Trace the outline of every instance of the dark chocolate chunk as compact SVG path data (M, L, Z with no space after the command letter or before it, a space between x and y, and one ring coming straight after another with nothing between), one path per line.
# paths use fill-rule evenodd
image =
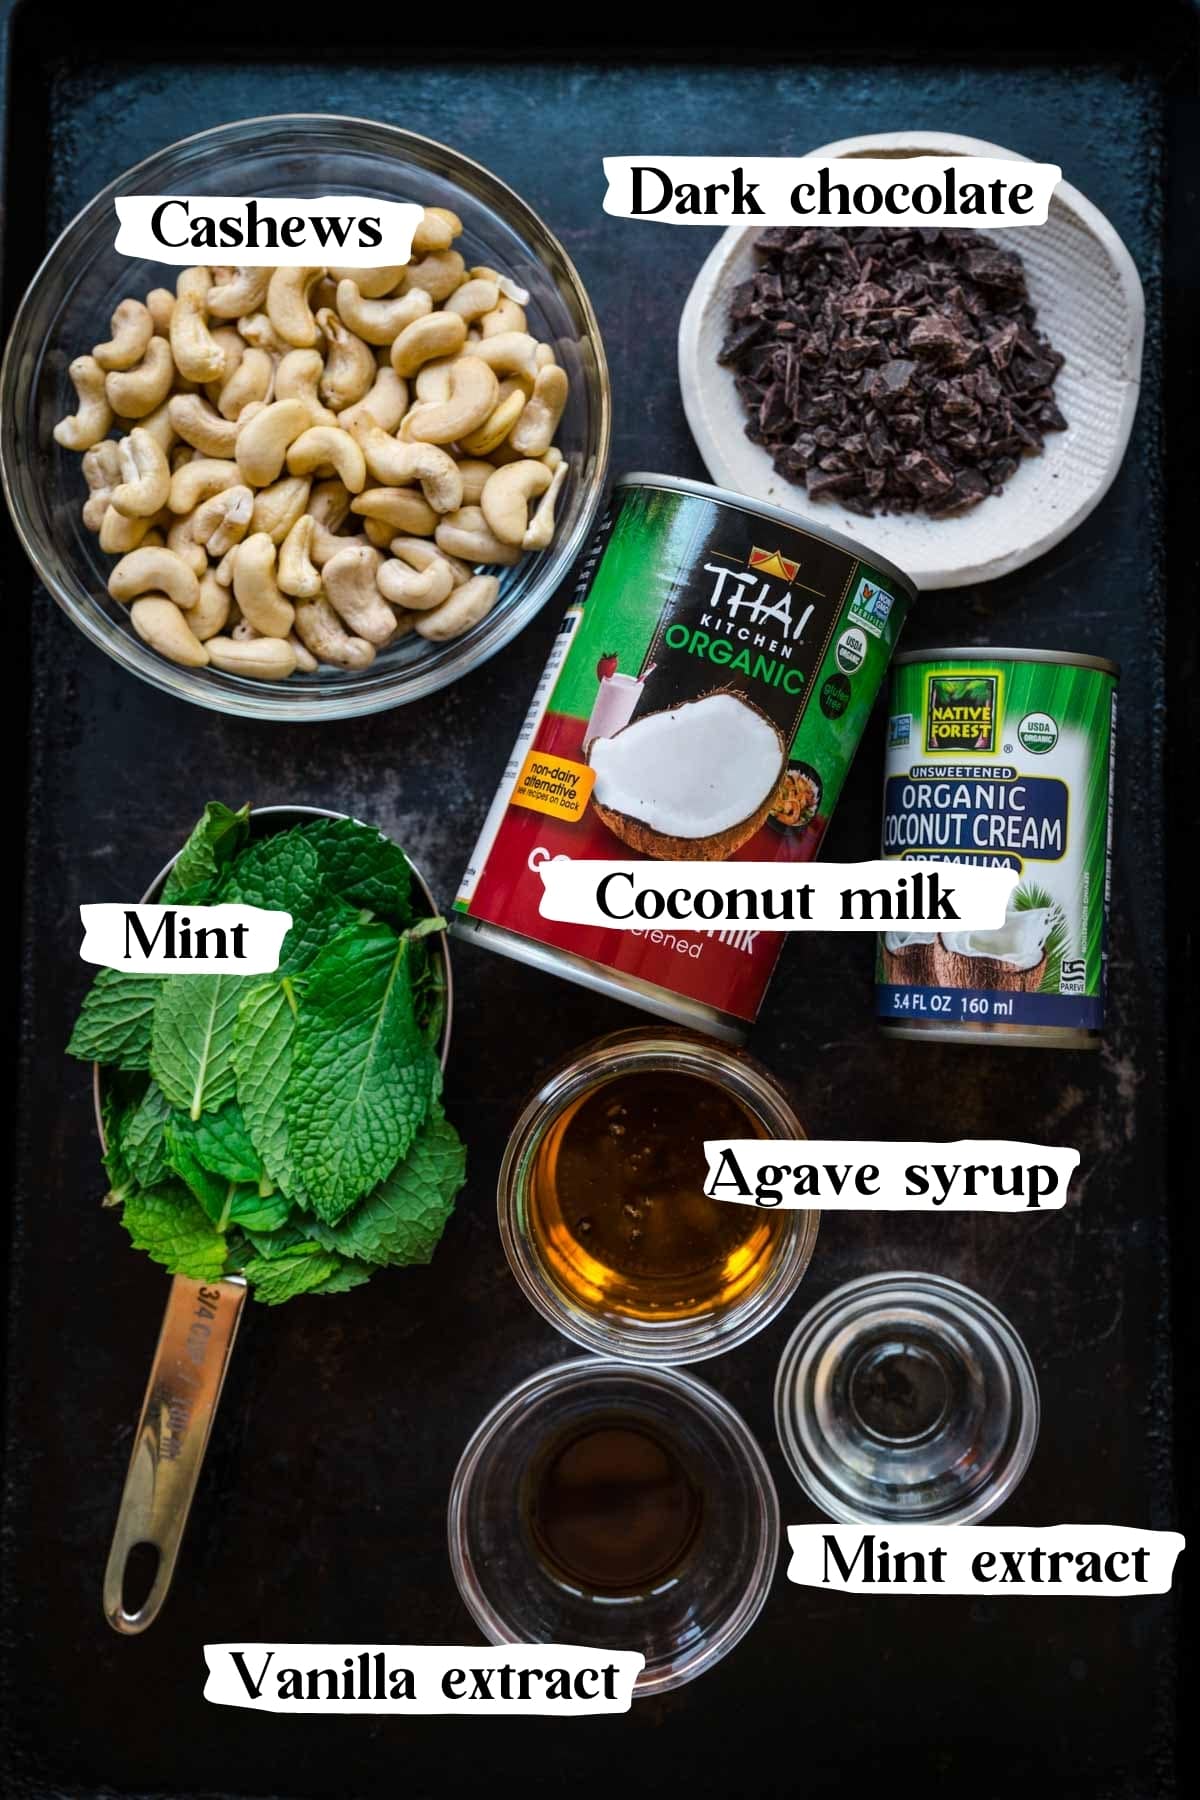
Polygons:
M856 512L927 510L933 517L967 508L1000 491L1025 455L1042 450L1045 433L1068 428L1052 392L1063 359L1038 331L1020 257L977 233L932 227L836 229L775 227L758 234L759 267L729 298L729 332L718 359L730 366L748 416L747 435L767 449L777 470L815 499L830 498Z

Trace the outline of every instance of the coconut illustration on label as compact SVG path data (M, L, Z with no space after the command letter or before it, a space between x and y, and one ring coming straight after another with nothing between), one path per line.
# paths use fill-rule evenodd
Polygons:
M771 507L754 507L714 488L641 474L618 482L612 510L589 557L455 902L455 932L676 1021L738 1040L757 1011L784 938L750 920L732 930L677 930L654 921L611 931L541 917L541 868L553 857L600 862L642 856L657 860L806 862L816 855L914 593L905 577L861 548Z
M725 860L760 830L778 800L786 763L786 749L779 728L759 709L735 693L717 692L669 710L647 713L612 736L598 739L591 744L590 763L596 777L591 799L595 811L611 832L630 848L660 860Z

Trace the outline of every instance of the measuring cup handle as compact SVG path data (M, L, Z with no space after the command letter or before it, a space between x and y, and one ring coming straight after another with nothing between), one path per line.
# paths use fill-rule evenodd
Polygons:
M121 1634L134 1635L146 1629L158 1615L168 1592L247 1292L247 1284L240 1275L208 1283L176 1275L172 1285L141 1412L104 1577L103 1606L108 1623ZM135 1612L125 1609L124 1590L130 1554L142 1544L157 1552L158 1563L149 1591Z

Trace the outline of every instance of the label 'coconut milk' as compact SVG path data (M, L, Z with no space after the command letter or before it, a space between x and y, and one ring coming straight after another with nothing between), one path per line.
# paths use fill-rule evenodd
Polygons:
M1115 750L1117 668L1097 658L1020 650L956 649L908 653L897 660L891 684L882 851L884 857L1005 867L1019 874L1003 927L985 932L884 933L879 940L877 1010L888 1029L901 1035L986 1036L991 1042L1094 1044L1103 1025L1112 844L1112 766Z
M904 575L838 535L799 525L795 516L695 483L639 474L619 482L456 899L455 931L676 1020L738 1038L758 1011L783 935L755 929L698 931L594 929L541 918L542 865L556 858L803 862L814 858L915 593Z

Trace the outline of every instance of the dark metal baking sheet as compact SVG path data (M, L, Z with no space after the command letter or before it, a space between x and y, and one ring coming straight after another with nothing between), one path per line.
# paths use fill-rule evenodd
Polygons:
M379 821L414 852L444 898L450 896L558 622L554 604L499 659L423 705L360 722L285 730L189 709L129 679L84 642L36 585L6 528L3 565L12 708L29 703L20 1112L13 1188L3 1569L6 1694L1 1783L12 1795L463 1796L490 1781L550 1780L587 1800L620 1783L631 1792L978 1792L1138 1800L1175 1791L1176 1601L861 1599L792 1589L781 1574L753 1635L702 1681L616 1721L457 1728L441 1719L285 1720L206 1706L200 1645L229 1638L475 1642L444 1556L444 1503L457 1454L480 1415L519 1377L571 1352L529 1309L506 1271L494 1223L494 1171L518 1101L544 1063L633 1015L582 991L463 946L447 1104L470 1140L470 1182L433 1267L380 1277L354 1298L250 1312L168 1609L145 1640L118 1641L101 1621L98 1584L166 1282L102 1211L86 1073L61 1054L87 976L75 957L79 902L140 892L207 797L330 804ZM614 375L618 468L644 465L702 477L676 388L674 329L711 234L608 219L600 210L605 152L791 153L853 132L917 126L963 130L1057 162L1121 231L1144 277L1149 311L1144 391L1129 455L1109 498L1067 542L1014 577L922 601L908 644L974 636L1095 651L1123 664L1111 1028L1098 1056L884 1042L871 1024L870 947L854 937L788 947L752 1047L795 1087L809 1131L826 1135L1010 1135L1076 1144L1084 1152L1078 1205L1041 1219L830 1215L797 1306L753 1343L701 1369L742 1411L768 1451L788 1521L815 1520L778 1455L769 1410L774 1363L803 1303L874 1267L931 1267L980 1287L1022 1331L1043 1381L1042 1442L1005 1522L1174 1523L1166 1086L1168 1002L1189 971L1165 853L1196 807L1176 765L1166 811L1163 755L1186 756L1195 717L1193 599L1182 578L1193 568L1191 502L1167 516L1164 431L1177 482L1195 495L1196 458L1183 408L1191 318L1172 281L1195 278L1195 220L1182 171L1194 145L1194 13L1167 5L1153 33L1096 19L1077 37L1053 5L1014 31L946 9L910 9L871 32L840 13L789 44L680 50L414 49L398 18L314 54L214 8L200 35L183 11L98 8L92 21L20 5L8 20L6 312L56 231L99 186L166 141L239 115L309 109L377 116L452 142L512 182L564 238L596 302ZM881 743L877 729L861 753L829 837L832 856L874 852Z

